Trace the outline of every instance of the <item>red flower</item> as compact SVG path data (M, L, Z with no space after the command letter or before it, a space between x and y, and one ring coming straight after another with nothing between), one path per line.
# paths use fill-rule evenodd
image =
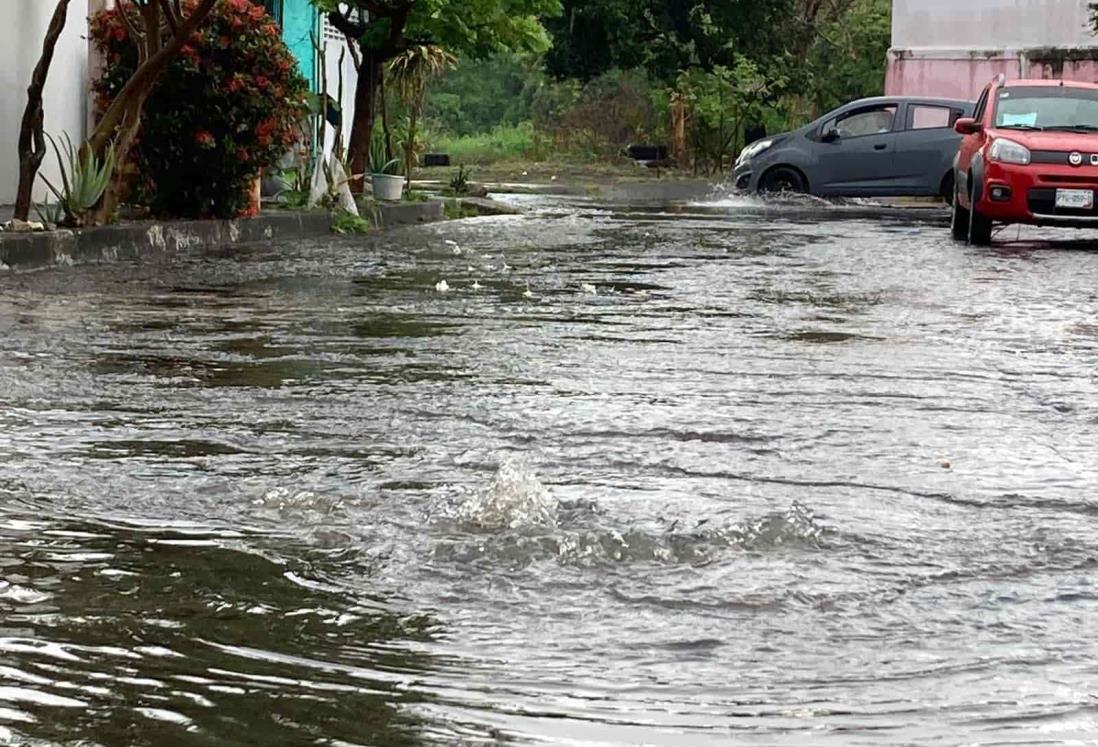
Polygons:
M127 40L127 35L126 30L121 26L117 26L113 31L113 36L115 40L119 42L123 42Z
M194 137L195 143L204 149L212 149L215 147L216 143L214 136L207 130L200 130L196 132Z
M272 133L277 125L276 121L272 118L267 118L259 123L256 128L255 132L258 144L262 147L268 147L272 141Z
M256 75L254 79L257 87L262 90L265 90L270 84L270 79L263 75Z

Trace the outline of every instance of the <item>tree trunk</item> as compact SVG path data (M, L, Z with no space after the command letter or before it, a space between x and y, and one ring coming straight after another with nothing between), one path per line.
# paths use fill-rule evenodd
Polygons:
M383 69L379 86L379 99L381 120L385 142L386 156L389 160L394 157L392 134L389 117L388 107L387 88Z
M128 155L140 130L142 112L146 98L135 99L130 104L121 123L118 128L115 143L115 151L118 161L100 203L91 215L90 221L91 225L101 225L110 221L114 216L125 194L129 179L127 172L128 162Z
M27 221L30 213L34 182L47 150L44 133L43 92L58 40L67 22L67 13L70 0L59 0L46 32L42 54L33 72L28 92L28 99L22 120L18 144L19 162L19 180L14 215L17 220Z
M370 164L370 150L377 107L378 92L383 71L383 63L375 52L364 50L363 60L356 86L355 101L355 109L348 152L352 178L369 173L370 167L379 167L383 164ZM354 179L353 189L357 194L362 192L364 179Z
M419 107L414 105L409 114L409 122L407 139L405 147L405 161L406 183L407 190L410 192L412 187L412 175L415 164L415 151L418 123L418 111Z

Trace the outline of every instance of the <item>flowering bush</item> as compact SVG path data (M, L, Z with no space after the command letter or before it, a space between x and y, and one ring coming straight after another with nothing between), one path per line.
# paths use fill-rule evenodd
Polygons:
M200 31L196 32L157 83L146 104L140 133L133 151L134 185L130 201L148 206L155 214L188 217L233 217L247 213L250 188L261 169L273 166L299 138L307 111L308 86L280 35L280 29L261 7L248 0L222 0ZM137 66L138 50L118 10L100 12L91 23L91 36L107 63L94 87L99 106L104 107L117 95ZM184 5L193 5L197 0L184 0Z

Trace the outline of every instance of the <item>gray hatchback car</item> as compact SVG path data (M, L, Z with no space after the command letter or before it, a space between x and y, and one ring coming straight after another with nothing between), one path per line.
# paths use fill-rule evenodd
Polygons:
M928 98L883 97L859 100L845 105L798 130L765 138L746 146L735 164L734 183L738 190L753 192L800 192L826 197L940 196L948 198L953 194L953 163L961 137L952 128L957 119L971 116L975 104L965 101Z

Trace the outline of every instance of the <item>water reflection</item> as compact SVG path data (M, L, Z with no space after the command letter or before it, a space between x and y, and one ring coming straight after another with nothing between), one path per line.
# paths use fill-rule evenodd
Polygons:
M93 735L98 744L178 744L187 732L200 744L282 744L311 742L354 744L418 744L419 720L406 706L423 698L409 686L431 665L429 657L401 644L429 640L438 626L426 617L393 615L373 600L308 581L300 560L286 561L264 551L273 541L261 535L191 526L172 529L114 523L66 521L8 511L0 516L0 600L2 665L0 669L0 719L15 731L53 742L75 743Z

